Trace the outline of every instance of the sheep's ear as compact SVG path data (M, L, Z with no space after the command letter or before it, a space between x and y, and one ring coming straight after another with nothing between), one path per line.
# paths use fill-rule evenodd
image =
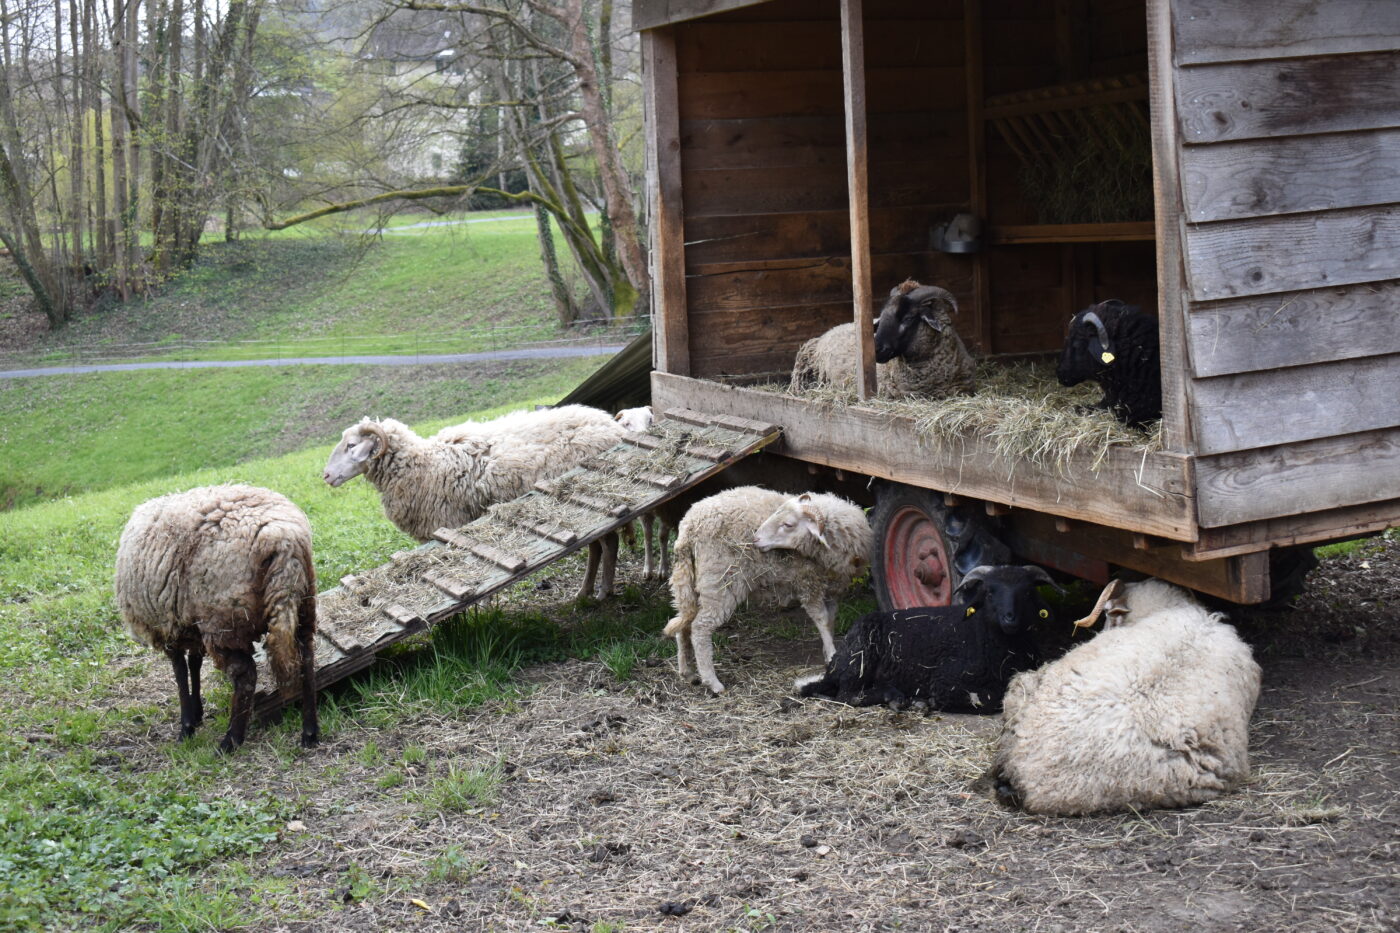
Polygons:
M374 452L376 444L376 439L372 437L368 437L351 447L348 452L352 462L359 463L365 462L371 458Z
M922 314L922 320L932 329L938 333L942 333L946 331L946 324L927 314Z
M823 545L829 547L831 546L824 533L824 516L805 505L812 500L809 495L804 494L798 501L804 503L800 511L802 517L801 527Z

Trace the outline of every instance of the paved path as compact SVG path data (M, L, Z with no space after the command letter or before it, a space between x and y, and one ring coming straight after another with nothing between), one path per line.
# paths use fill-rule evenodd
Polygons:
M288 357L274 359L215 361L164 361L60 366L0 372L0 377L9 379L62 374L165 369L187 369L298 365L409 365L527 359L547 359L612 355L623 349L622 345L547 347L454 354L384 355L355 355L324 357Z

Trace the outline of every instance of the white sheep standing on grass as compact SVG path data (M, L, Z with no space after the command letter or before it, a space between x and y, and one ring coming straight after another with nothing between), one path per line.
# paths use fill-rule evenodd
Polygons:
M314 746L318 740L314 648L316 590L309 523L301 510L280 494L260 487L225 485L195 489L150 500L137 508L125 527L118 546L114 585L116 600L127 630L137 641L168 654L174 672L181 709L181 738L189 738L204 718L199 674L205 652L230 677L234 692L229 728L219 747L226 754L243 742L253 702L257 676L252 644L261 638L280 690L288 695L300 692L302 703L302 746Z
M584 406L572 405L549 409L517 411L487 422L468 422L443 429L431 438L424 438L393 418L376 421L367 418L346 429L331 454L322 478L334 488L361 474L379 491L385 516L402 531L421 542L429 540L438 528L457 528L479 517L492 505L517 498L530 491L537 481L559 475L619 442L627 430L604 411ZM617 536L613 533L590 545L587 572L579 596L590 595L601 557L602 573L600 596L611 592L617 549Z
M699 679L717 695L725 689L714 672L712 634L729 620L739 605L749 600L775 607L797 600L816 626L822 641L824 659L829 660L835 652L833 633L838 598L849 586L852 579L868 566L873 536L863 509L847 500L830 494L807 493L795 497L755 486L729 489L696 503L680 522L670 586L677 613L663 633L676 639L678 673L687 676L691 650Z
M1157 579L1127 585L1124 598L1108 603L1109 617L1123 620L1053 663L1013 678L1004 701L1004 723L992 770L999 797L1032 813L1067 815L1186 806L1208 801L1248 779L1248 726L1260 689L1260 669L1247 646L1220 614L1208 611L1186 591Z

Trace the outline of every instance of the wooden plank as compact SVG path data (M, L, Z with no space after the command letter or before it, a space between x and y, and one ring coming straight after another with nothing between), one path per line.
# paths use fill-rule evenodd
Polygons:
M1223 143L1188 147L1181 153L1188 218L1194 223L1320 210L1340 209L1400 202L1400 128L1347 133Z
M1029 558L1055 566L1064 559L1059 554L1065 551L1111 565L1147 574L1208 594L1240 603L1258 603L1269 597L1268 561L1266 552L1204 562L1190 561L1183 557L1179 544L1157 544L1148 539L1146 548L1135 547L1138 534L1100 525L1077 523L1065 532L1058 531L1052 516L1016 510L1007 521L1010 532L1008 542L1017 552Z
M1218 528L1202 528L1200 538L1195 544L1182 546L1186 559L1201 560L1256 551L1271 547L1285 547L1300 544L1309 544L1358 536L1377 532L1400 525L1400 498L1387 501L1290 516Z
M401 628L408 628L416 625L420 627L425 625L424 620L415 613L396 603L387 603L379 607L381 613L389 618Z
M736 168L686 171L682 179L687 216L781 213L846 210L847 174L844 159L840 162L797 167L758 163ZM949 204L966 202L964 158L960 153L937 151L904 152L902 160L884 160L878 167L879 187L870 192L871 207L896 208L920 204Z
M788 115L759 118L731 118L683 119L679 124L686 168L701 169L739 168L756 165L803 167L814 164L845 164L844 119L842 113L817 116ZM921 109L912 113L868 114L868 129L872 142L871 163L910 161L911 153L964 147L965 116L957 110L935 111Z
M964 0L962 13L964 56L967 63L967 92L965 104L967 127L967 163L969 202L968 210L985 224L990 216L987 182L986 149L986 128L983 104L985 93L984 43L982 30L983 14L981 0ZM974 351L989 355L993 350L991 292L988 255L982 250L972 257L972 324L969 335Z
M429 570L422 573L422 579L454 599L465 599L472 595L476 589L474 585L457 579L443 572Z
M678 83L679 110L688 119L777 118L795 116L843 115L844 84L841 70L808 69L789 71L751 72L680 73ZM927 111L959 111L965 91L963 67L946 65L872 70L867 76L871 101L878 101L880 113L905 113ZM919 106L914 106L912 95L917 93Z
M690 373L686 285L684 275L685 256L678 99L674 30L669 28L649 30L643 34L644 102L649 122L646 140L651 220L654 366L659 370L681 374Z
M1155 223L1151 221L1134 222L1063 224L1002 225L988 229L988 236L991 243L997 245L1126 241L1152 241L1155 237Z
M1395 353L1400 353L1400 282L1391 281L1340 288L1313 290L1239 299L1195 307L1187 320L1192 370L1198 378Z
M1400 423L1400 354L1196 380L1193 386L1192 422L1199 454L1218 454L1392 427Z
M1400 78L1400 50L1386 52L1232 64L1195 66L1177 70L1177 102L1182 140L1189 144L1261 137L1274 137L1374 129L1400 126L1400 96L1395 92Z
M456 530L444 527L434 531L432 537L436 540L455 547L469 550L472 545L472 541L468 538Z
M847 154L847 187L849 199L853 312L857 344L855 381L859 398L873 397L877 391L874 340L869 224L868 146L866 116L866 84L863 0L841 0L841 36L844 106Z
M753 418L770 418L783 426L782 440L774 447L775 452L808 462L1000 503L1115 526L1180 541L1195 539L1194 509L1187 458L1164 453L1112 452L1098 473L1090 472L1086 460L1074 459L1065 472L1018 463L1014 467L992 454L983 441L973 438L946 450L921 442L911 420L896 418L874 409L833 407L775 394L653 372L653 404L661 407L681 405Z
M632 22L634 30L651 30L669 25L759 4L764 0L635 0L632 9Z
M578 534L566 528L551 528L544 525L536 524L520 526L527 531L542 538L564 546L572 545L578 541Z
M1391 0L1271 0L1265 16L1257 3L1214 0L1174 0L1176 55L1180 65L1390 50L1400 47L1400 5Z
M1400 206L1392 206L1193 225L1186 231L1191 297L1199 301L1381 281L1400 277Z
M1171 0L1149 0L1147 11L1147 37L1149 77L1150 134L1152 142L1157 285L1160 293L1157 309L1162 377L1163 422L1163 444L1170 452L1191 450L1188 419L1187 358L1185 331L1187 273L1183 253L1184 222L1179 159L1180 141L1175 110L1177 71L1172 60Z
M1392 499L1400 497L1400 430L1389 429L1197 459L1197 516L1202 527L1217 527Z

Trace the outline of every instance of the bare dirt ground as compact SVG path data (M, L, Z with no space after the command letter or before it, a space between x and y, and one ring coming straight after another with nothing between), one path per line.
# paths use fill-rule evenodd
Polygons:
M1324 562L1293 609L1233 614L1265 669L1264 691L1252 724L1253 781L1239 793L1198 808L1093 818L1047 819L1006 811L980 785L998 725L998 717L928 716L789 699L790 681L819 661L816 639L801 619L736 622L722 632L716 663L729 692L717 699L677 679L666 660L639 666L632 680L619 681L598 662L573 661L528 669L522 693L453 719L423 716L385 726L349 725L294 763L255 734L241 752L243 778L229 793L303 793L307 806L270 854L267 871L289 885L282 901L267 904L259 930L873 930L1376 931L1400 929L1400 727L1400 541ZM423 798L453 770L496 769L495 795L455 811L427 805ZM161 721L127 754L160 755L171 725ZM159 679L147 700L173 707ZM374 742L383 762L366 765L365 745ZM410 746L427 751L421 763L401 760Z

